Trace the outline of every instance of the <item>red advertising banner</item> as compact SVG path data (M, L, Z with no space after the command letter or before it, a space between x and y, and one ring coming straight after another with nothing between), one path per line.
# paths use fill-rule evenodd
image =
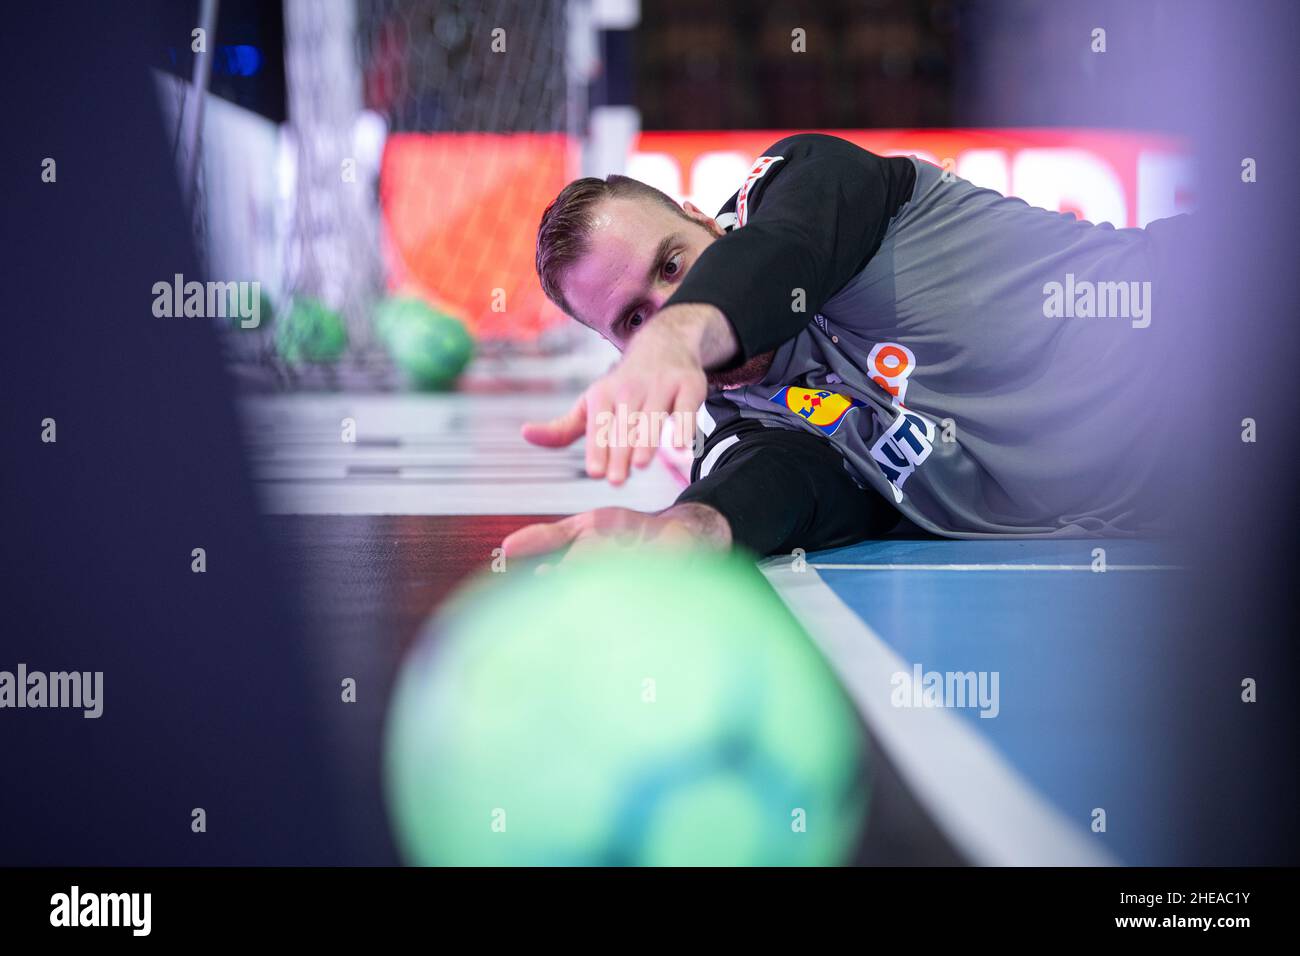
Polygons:
M572 176L570 142L561 134L445 134L398 134L387 141L382 174L382 200L387 230L390 287L419 293L462 314L478 337L529 340L564 317L543 297L534 273L533 250L536 226L545 207ZM881 155L915 155L972 182L1023 199L1030 204L1121 227L1144 225L1152 220L1188 211L1192 201L1192 169L1184 148L1177 141L1154 134L1080 129L827 130ZM642 132L628 158L626 173L713 213L738 189L759 155L790 131Z
M1072 213L1094 222L1108 221L1117 227L1145 225L1152 220L1188 211L1192 200L1192 170L1185 150L1176 140L1154 134L1080 129L901 129L893 130L825 130L880 155L911 155L945 168L960 177L1043 208ZM678 199L689 199L706 211L713 212L738 188L758 156L779 140L795 131L741 131L733 132L642 132L629 163L628 175L647 181Z

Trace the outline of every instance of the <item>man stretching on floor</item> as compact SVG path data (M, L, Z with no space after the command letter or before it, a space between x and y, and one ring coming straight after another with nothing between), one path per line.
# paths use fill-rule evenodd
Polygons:
M587 473L617 484L653 459L656 440L606 441L613 417L674 415L699 427L690 484L672 507L653 515L611 507L521 529L504 542L510 557L584 548L612 537L632 545L655 538L748 549L759 555L842 545L886 532L904 518L922 530L951 537L1128 535L1150 528L1162 496L1155 477L1168 413L1157 397L1175 323L1169 275L1186 216L1121 230L1026 205L912 158L883 158L833 136L800 133L773 144L715 218L628 177L580 179L567 186L541 217L536 264L544 291L565 311L623 351L621 362L587 389L567 416L523 430L530 443L559 447L585 436Z

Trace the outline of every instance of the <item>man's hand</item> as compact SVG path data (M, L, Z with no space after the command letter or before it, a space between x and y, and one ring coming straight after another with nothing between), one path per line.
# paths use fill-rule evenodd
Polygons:
M550 447L564 447L586 434L586 472L593 478L605 477L616 486L627 479L632 464L643 468L651 462L660 436L658 426L670 415L675 427L675 444L688 448L694 436L694 413L706 398L708 386L704 369L724 364L736 353L734 332L719 310L708 305L686 304L665 308L633 337L618 365L588 388L567 414L548 423L527 423L522 434L530 443ZM623 435L635 435L635 441L621 441Z
M544 555L568 547L561 561L582 556L596 550L606 551L613 547L633 550L647 546L724 550L730 547L732 538L729 523L718 511L706 505L695 503L683 503L656 514L649 514L619 507L608 507L574 515L556 522L529 525L510 534L502 544L507 559Z

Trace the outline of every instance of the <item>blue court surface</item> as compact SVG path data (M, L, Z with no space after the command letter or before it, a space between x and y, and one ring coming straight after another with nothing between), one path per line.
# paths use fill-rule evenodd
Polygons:
M882 746L940 826L972 862L987 864L1158 864L1178 861L1178 802L1168 736L1177 733L1178 702L1165 699L1170 681L1163 676L1179 649L1169 626L1182 576L1168 544L1124 540L959 541L887 539L809 555L764 561L766 576L826 653Z

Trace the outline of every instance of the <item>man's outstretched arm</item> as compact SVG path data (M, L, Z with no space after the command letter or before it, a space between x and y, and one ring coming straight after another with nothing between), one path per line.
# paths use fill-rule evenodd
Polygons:
M644 467L652 458L652 449L608 448L594 439L602 417L620 406L631 412L690 414L707 396L706 370L732 369L796 336L829 298L875 254L892 218L910 198L916 174L910 160L877 156L841 139L817 134L797 134L773 144L768 153L783 157L747 188L747 224L712 243L683 279L676 293L629 344L620 363L588 389L567 415L546 424L531 425L525 434L535 443L560 447L586 435L588 476L622 484L633 466Z

